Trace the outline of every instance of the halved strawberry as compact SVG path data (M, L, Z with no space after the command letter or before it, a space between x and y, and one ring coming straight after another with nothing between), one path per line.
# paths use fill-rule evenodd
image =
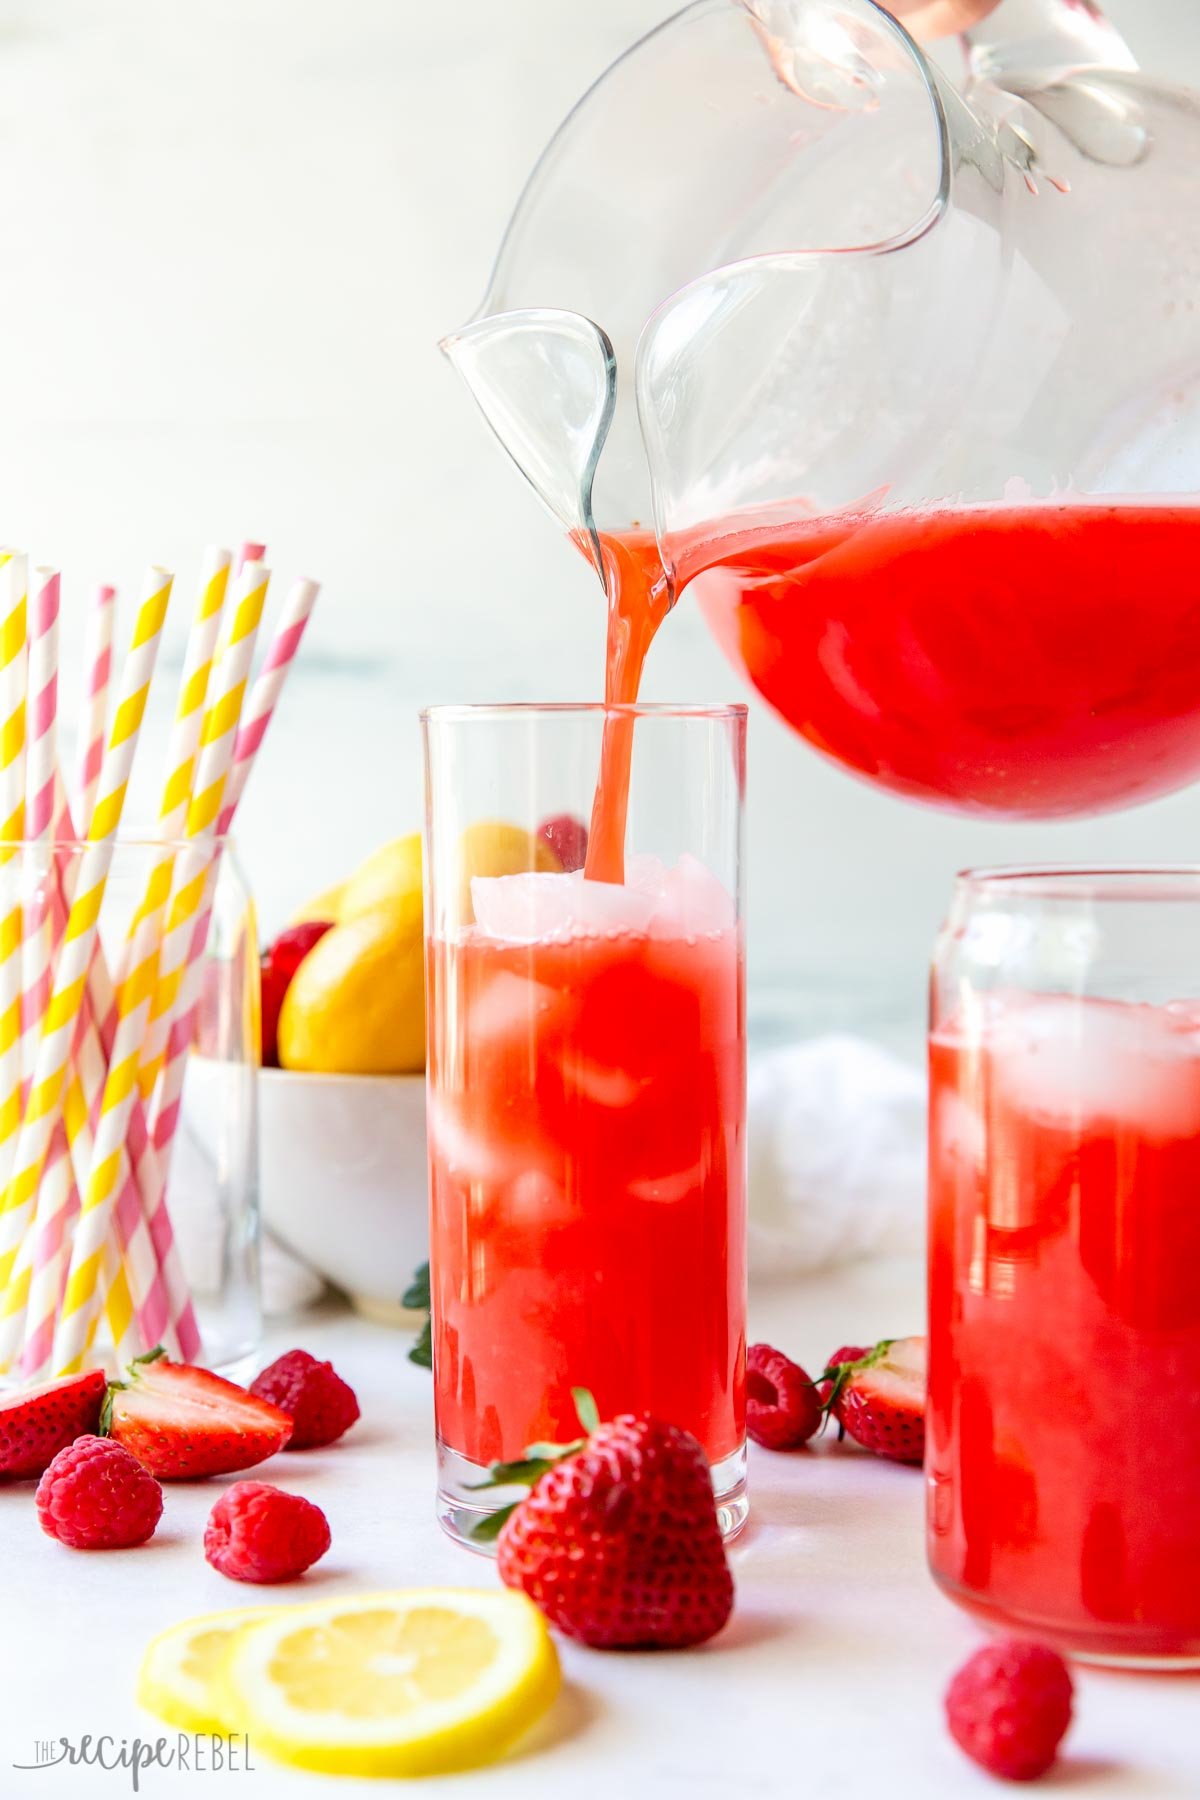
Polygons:
M278 1407L201 1367L171 1362L158 1350L132 1363L127 1382L110 1384L101 1428L130 1451L161 1480L189 1479L235 1471L257 1464L282 1449L292 1434L292 1419Z
M823 1374L830 1384L826 1410L836 1416L842 1429L863 1446L881 1456L904 1464L921 1464L925 1449L926 1341L922 1336L895 1340L884 1340L855 1359L832 1363Z
M93 1370L0 1396L0 1479L17 1479L41 1476L59 1451L71 1444L78 1436L96 1433L107 1385L103 1371Z

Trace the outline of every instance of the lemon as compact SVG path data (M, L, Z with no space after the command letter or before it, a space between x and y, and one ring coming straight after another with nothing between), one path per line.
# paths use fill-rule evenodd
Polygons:
M296 911L288 921L289 926L313 922L331 922L335 924L340 922L343 899L348 883L341 883L326 889Z
M338 925L324 935L302 961L286 993L278 1023L279 1058L282 1068L301 1071L354 1074L391 1074L421 1071L425 1055L422 899L418 891L395 904Z
M474 916L470 893L470 882L473 877L498 877L534 871L562 873L562 862L543 840L518 826L500 821L487 820L474 823L463 832L459 845L460 887L460 920L465 923L472 921Z
M345 885L339 903L338 922L342 923L376 910L397 908L405 904L412 895L420 897L422 889L422 844L420 832L383 844L362 863Z
M544 1714L560 1686L557 1656L542 1616L525 1596L512 1592L429 1589L336 1599L281 1611L229 1639L216 1679L228 1728L248 1734L254 1747L283 1762L333 1774L386 1777L439 1774L491 1761Z
M226 1730L213 1689L213 1678L234 1632L269 1617L277 1608L250 1607L192 1618L156 1637L146 1651L138 1676L137 1697L140 1704L157 1716L181 1729L203 1734L220 1734Z

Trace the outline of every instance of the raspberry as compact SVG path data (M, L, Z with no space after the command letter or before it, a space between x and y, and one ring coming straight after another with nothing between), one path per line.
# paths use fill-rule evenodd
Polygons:
M757 1443L769 1449L781 1450L795 1448L808 1441L819 1428L822 1418L822 1403L817 1389L805 1371L781 1352L765 1344L750 1346L747 1356L746 1421L748 1435Z
M213 1506L204 1534L205 1559L217 1570L232 1579L260 1583L276 1583L296 1578L328 1551L332 1537L324 1513L308 1500L259 1481L240 1481L232 1485Z
M35 1498L41 1528L50 1536L75 1549L125 1548L140 1544L152 1537L164 1507L160 1484L127 1449L109 1440L89 1435L79 1437L55 1456L40 1479Z
M281 1356L260 1373L250 1385L250 1393L281 1408L293 1420L293 1431L286 1447L291 1450L325 1446L339 1438L361 1415L355 1392L335 1371L331 1363L320 1361L302 1349L294 1349Z
M1032 1780L1044 1774L1054 1763L1058 1747L1071 1722L1073 1691L1071 1676L1062 1658L1049 1648L1030 1642L1003 1640L983 1647L960 1668L947 1689L945 1704L949 1730L961 1749L973 1760L994 1775L1013 1780Z

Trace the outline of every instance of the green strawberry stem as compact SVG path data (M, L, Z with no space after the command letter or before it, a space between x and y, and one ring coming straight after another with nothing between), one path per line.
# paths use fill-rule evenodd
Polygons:
M115 1378L108 1383L99 1419L97 1435L104 1437L110 1436L114 1396L128 1387L129 1382ZM165 1347L160 1343L150 1350L132 1359L129 1369L131 1376L138 1366L151 1364L165 1357Z
M572 1387L571 1392L579 1421L585 1435L565 1443L537 1442L526 1447L522 1458L510 1462L496 1461L489 1464L487 1480L470 1485L472 1493L517 1486L530 1490L542 1476L566 1458L580 1452L600 1423L598 1409L590 1390ZM486 1515L468 1531L472 1541L483 1543L495 1541L508 1518L520 1503L518 1499Z
M823 1372L820 1381L830 1381L832 1385L822 1409L827 1419L833 1415L837 1402L852 1376L868 1369L882 1361L896 1339L886 1339L880 1341L858 1360L829 1365ZM839 1442L845 1437L845 1426L839 1421Z

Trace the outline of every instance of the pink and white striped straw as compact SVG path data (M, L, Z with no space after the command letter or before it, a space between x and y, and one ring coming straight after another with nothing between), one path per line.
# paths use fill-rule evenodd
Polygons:
M74 819L74 829L80 840L87 837L107 737L108 699L112 669L112 653L116 592L113 586L101 585L94 591L87 615L84 645L84 688L77 750Z
M266 555L266 545L261 543L248 540L241 542L237 555L235 567L235 574L240 574L247 564L264 562Z
M149 1129L158 1157L159 1192L143 1196L152 1235L157 1243L164 1213L172 1147L178 1126L187 1056L193 1040L203 958L211 920L216 864L209 874L209 888L199 912L188 951L187 966L172 1017L165 1059L157 1077L149 1111ZM319 592L318 584L303 579L295 584L287 597L273 641L245 704L224 791L217 827L218 839L228 834L246 786L253 763L273 717L284 684L297 653ZM181 1295L171 1290L172 1322L178 1329L179 1317L191 1309L186 1289Z

